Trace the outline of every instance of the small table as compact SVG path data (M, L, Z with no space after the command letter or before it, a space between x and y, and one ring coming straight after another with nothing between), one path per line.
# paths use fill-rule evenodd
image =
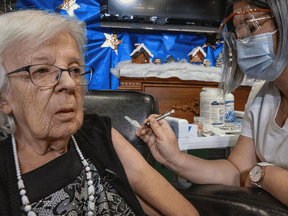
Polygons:
M185 150L198 149L202 149L221 148L227 148L234 147L235 146L238 139L239 135L228 135L224 136L220 136L200 137L195 137L192 142L184 142L178 141L179 147L181 151Z

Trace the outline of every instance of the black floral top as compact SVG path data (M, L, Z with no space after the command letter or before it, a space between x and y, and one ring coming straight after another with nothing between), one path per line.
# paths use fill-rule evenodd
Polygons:
M70 142L68 150L66 153L52 161L37 169L25 174L22 176L26 187L28 197L32 206L32 210L39 216L63 215L72 216L82 216L87 215L87 208L88 202L86 173L72 142ZM88 158L87 160L91 169L95 190L95 208L94 215L124 215L133 216L135 215L131 209L110 183L101 178L96 168ZM22 207L21 209L22 215L26 215Z

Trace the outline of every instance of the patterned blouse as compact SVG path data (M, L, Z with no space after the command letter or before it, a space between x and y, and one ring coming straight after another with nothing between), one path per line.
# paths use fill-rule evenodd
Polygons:
M32 210L39 216L49 216L53 215L70 216L82 216L87 215L87 205L88 201L87 188L87 183L85 171L73 144L70 143L67 152L54 160L28 173L22 175L27 192L28 197L32 206ZM89 164L92 173L92 177L95 189L95 206L94 215L111 215L116 216L124 215L133 216L135 215L131 208L127 205L125 201L117 192L109 182L100 177L96 167L92 164L90 160L86 158ZM22 216L26 215L22 206Z

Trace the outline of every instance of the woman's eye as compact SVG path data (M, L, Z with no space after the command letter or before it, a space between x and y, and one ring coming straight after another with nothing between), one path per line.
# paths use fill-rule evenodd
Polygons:
M250 31L252 34L255 30L259 29L257 28L253 25L254 26L250 26Z
M81 69L77 67L73 68L72 68L70 72L77 74L81 74Z
M34 69L33 73L46 73L50 71L46 68L40 68L35 70Z

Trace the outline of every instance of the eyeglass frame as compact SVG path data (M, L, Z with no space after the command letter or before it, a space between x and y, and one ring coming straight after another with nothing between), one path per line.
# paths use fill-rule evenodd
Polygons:
M240 24L233 28L234 29L236 30L228 32L223 32L222 35L225 40L227 40L229 36L228 37L228 33L234 37L230 38L233 40L238 39L242 39L251 37L252 33L252 32L249 26L248 27L249 22L253 22L261 20L265 20L260 26L258 23L253 24L255 28L255 25L258 31L264 23L268 21L274 17L273 15L269 15L264 17L256 18L249 20L245 20L240 23ZM237 31L237 27L244 24L246 24L245 25L247 32L247 37L245 37L239 38ZM266 20L264 19L268 19Z
M92 72L87 72L83 74L80 75L82 76L90 73L91 76L89 82L86 83L88 84L82 85L75 84L78 86L84 86L88 85L91 81L92 76L94 72L94 68L93 68L89 66L82 65L76 66L70 67L72 68L64 69L60 68L54 65L44 64L34 64L36 65L31 65L20 68L8 73L6 73L6 76L8 76L15 73L24 72L28 72L29 74L30 79L33 85L34 84L35 86L44 87L48 87L57 85L61 77L63 71L67 71L71 78L70 70L76 67L83 67L90 68L90 71ZM32 66L36 66L38 65L43 65L52 66L57 68L61 71L57 74L56 78L57 80L58 81L54 84L42 86L36 85L33 81L31 77L30 70L30 69Z
M255 9L249 9L249 11L240 11L231 13L222 23L220 26L219 30L219 34L223 35L222 34L223 27L225 26L225 25L233 16L238 15L245 15L252 12L273 12L269 9L263 9L257 8Z

